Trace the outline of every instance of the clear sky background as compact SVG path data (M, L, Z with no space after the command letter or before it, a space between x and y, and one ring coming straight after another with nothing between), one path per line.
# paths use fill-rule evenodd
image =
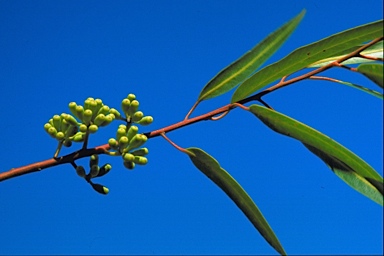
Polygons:
M0 128L2 149L0 153L1 171L51 158L57 143L45 133L43 126L53 115L68 111L67 104L72 101L81 103L88 97L101 98L108 106L119 108L121 100L129 93L135 93L145 114L152 115L155 120L151 126L142 128L143 133L181 121L195 101L201 89L216 73L250 49L267 35L306 8L308 13L293 35L267 63L278 60L296 48L352 27L382 19L383 2L379 0L355 1L298 1L244 1L34 1L0 0L0 98L2 103ZM101 163L110 162L113 166L112 173L97 180L111 190L107 196L97 194L68 164L5 181L0 183L0 254L276 254L226 195L194 167L187 156L179 152L160 137L147 141L149 164L127 171L119 158L101 157ZM228 172L232 174L254 199L289 254L383 254L383 208L356 192L341 181L317 158L296 141L272 132L253 116L241 110L235 110L218 122L202 122L168 134L171 139L182 147L198 146L214 156ZM383 174L383 102L375 97L342 85L318 81L304 81L268 95L265 100L276 109L320 130L352 150ZM381 90L361 75L339 69L327 72L328 76L353 82L375 89ZM226 104L230 98L229 94L202 103L193 115L201 114ZM102 145L115 134L116 122L90 138L90 146ZM88 159L77 163L87 165ZM62 154L72 152L66 148Z

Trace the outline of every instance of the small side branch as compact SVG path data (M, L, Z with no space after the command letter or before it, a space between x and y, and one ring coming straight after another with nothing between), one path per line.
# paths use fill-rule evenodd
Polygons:
M189 111L184 119L184 120L188 120L188 119L192 113L199 103L201 101L196 101L195 103Z
M161 133L160 135L166 140L174 147L180 151L187 154L190 154L187 150L179 146L169 139L165 134L166 133Z

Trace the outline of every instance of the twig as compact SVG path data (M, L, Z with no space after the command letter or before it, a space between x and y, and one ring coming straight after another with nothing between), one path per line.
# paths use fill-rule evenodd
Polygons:
M185 120L187 120L197 106L200 102L201 101L196 101L195 103L189 111L184 119Z
M218 116L211 117L212 122L213 121L216 121L221 119L226 116L229 112L230 111L225 111L227 112L224 112Z
M160 135L166 140L174 147L180 151L187 154L189 154L191 153L187 150L179 146L169 139L165 134L166 133L161 133Z

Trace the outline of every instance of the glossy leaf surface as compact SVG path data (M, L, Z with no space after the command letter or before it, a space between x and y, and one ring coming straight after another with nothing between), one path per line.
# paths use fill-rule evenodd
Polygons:
M286 254L278 239L258 208L250 197L246 192L229 173L224 170L214 158L199 148L188 148L189 153L192 153L189 156L195 166L218 186L227 194L246 216L266 240L275 250L281 254Z
M383 88L383 82L384 84L383 77L384 70L383 68L383 64L362 64L358 66L357 71L361 73L367 77L382 88Z
M304 144L309 150L323 160L332 171L340 178L350 186L359 192L381 205L383 205L383 184L379 184L368 180L355 172L347 165L335 158L311 146Z
M381 37L383 34L383 20L367 24L341 32L316 42L299 48L292 52L284 58L258 71L246 80L237 88L232 97L231 102L233 103L241 100L249 96L253 93L259 90L270 83L285 76L300 70L317 61L321 60L344 53L346 49L352 49L358 45L371 40Z
M379 204L383 205L383 178L368 164L352 152L327 136L312 128L298 121L276 111L257 105L251 105L249 108L251 112L270 128L276 132L291 137L300 141L309 149L320 158L341 178L349 185L355 189Z
M222 70L212 79L206 85L201 92L197 100L200 101L215 97L227 92L243 81L249 76L271 56L279 49L281 45L285 42L295 29L305 14L304 9L301 13L281 27L268 36L252 49L237 60Z
M380 41L367 49L361 52L361 54L367 56L377 58L383 58L383 41ZM358 49L359 48L364 45L361 45L354 47L345 52L343 55L340 55L324 59L311 64L307 67L321 67L327 65L332 62L345 56L351 52ZM358 64L368 62L372 62L376 60L374 60L356 57L355 57L342 62L343 65L352 64Z

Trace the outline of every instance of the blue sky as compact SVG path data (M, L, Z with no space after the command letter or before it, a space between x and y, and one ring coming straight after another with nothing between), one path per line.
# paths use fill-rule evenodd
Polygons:
M0 82L3 120L0 124L2 149L0 153L1 171L51 158L57 143L44 132L43 125L52 115L68 111L67 104L72 101L81 103L88 97L100 98L110 107L119 107L122 99L129 93L136 93L144 113L154 116L154 123L140 131L147 132L181 121L195 101L202 87L218 72L303 9L307 9L306 16L293 35L267 63L278 60L296 48L349 28L382 19L382 0L367 0L362 7L361 1L259 1L78 1L8 1L0 0ZM113 167L112 172L98 181L111 189L107 196L97 194L68 164L5 181L0 183L0 254L276 254L242 213L225 194L195 168L187 157L159 137L147 141L149 163L130 172L124 168L119 158L101 157L101 163L110 162ZM209 152L249 193L261 210L289 254L383 254L383 212L381 207L348 187L319 160L296 141L274 133L245 111L235 110L218 122L203 122L169 133L169 137L181 147L197 146ZM383 175L383 103L379 99L342 85L318 81L304 81L268 95L265 100L276 109L320 130L352 150ZM328 76L353 82L375 89L380 89L360 75L339 69L327 72ZM226 104L230 98L229 94L202 103L193 115L201 114ZM89 140L91 146L103 144L115 134L115 124L101 130ZM77 163L87 165L88 159Z

